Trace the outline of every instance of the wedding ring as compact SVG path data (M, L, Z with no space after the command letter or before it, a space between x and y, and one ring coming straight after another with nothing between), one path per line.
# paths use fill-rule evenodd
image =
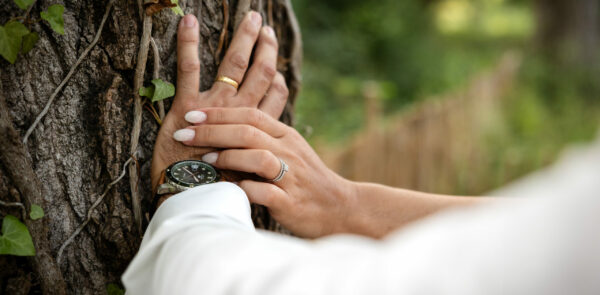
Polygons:
M270 181L273 182L277 182L281 180L285 174L285 173L289 171L289 168L287 164L280 158L278 158L281 164L281 168L279 174L275 178Z
M239 83L232 79L226 76L225 76L222 75L217 77L216 82L222 82L230 85L236 89L237 91L239 84Z

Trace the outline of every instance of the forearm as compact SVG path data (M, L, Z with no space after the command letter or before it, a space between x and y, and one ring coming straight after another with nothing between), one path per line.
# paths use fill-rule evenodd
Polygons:
M396 188L370 183L354 182L350 184L354 187L354 196L350 197L351 207L354 208L352 215L347 218L349 231L360 234L379 238L384 236L390 232L403 226L411 222L432 214L444 209L457 206L465 206L484 202L484 198L441 195Z

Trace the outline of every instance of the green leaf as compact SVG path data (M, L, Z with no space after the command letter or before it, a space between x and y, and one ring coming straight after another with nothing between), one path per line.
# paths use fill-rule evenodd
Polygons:
M22 223L15 217L11 215L6 215L3 221L2 228L2 234L0 237L0 254L6 254L20 256L35 256L35 250L31 236L26 225Z
M181 8L178 4L178 0L171 0L172 5L173 4L175 4L178 6L172 7L171 8L171 9L175 14L180 16L184 16L184 14Z
M8 61L12 64L14 64L21 46L23 36L29 34L30 32L24 25L19 22L15 21L11 21L0 27L0 54Z
M14 0L15 4L21 9L25 10L36 0Z
M175 95L175 89L174 85L168 82L163 81L160 79L155 79L151 81L154 85L155 86L154 91L154 93L152 97L152 102L156 102Z
M144 87L139 88L139 95L144 96L150 98L152 102L156 102L175 95L175 88L173 84L164 81L160 79L155 79L151 81L154 86Z
M139 91L139 95L142 96L150 98L154 95L154 86L151 86L147 87L140 87Z
M44 216L44 212L42 208L39 206L35 204L32 204L31 207L30 217L32 220L36 220L41 218Z
M40 13L42 19L46 20L50 24L52 29L57 33L64 35L64 22L63 18L64 6L59 4L55 4L48 7L47 11L45 11Z
M125 294L125 290L121 288L116 284L111 283L107 285L107 294L110 295L123 295Z
M35 32L31 32L23 37L22 46L22 52L25 54L29 52L34 46L35 44L39 39L39 37L37 33Z

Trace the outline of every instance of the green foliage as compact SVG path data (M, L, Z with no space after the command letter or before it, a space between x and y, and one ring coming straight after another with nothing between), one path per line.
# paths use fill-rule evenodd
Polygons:
M64 35L64 22L63 18L64 6L59 4L55 4L48 7L47 11L45 11L40 13L42 19L47 20L51 27L54 31L59 34Z
M125 294L125 290L120 287L117 284L111 283L107 285L107 294L110 295L123 295Z
M35 32L31 32L23 37L22 52L25 54L29 52L35 45L35 44L39 39L39 37L37 33Z
M34 0L14 0L15 4L21 9L25 10L36 1Z
M140 87L139 91L139 95L150 98L152 102L156 102L175 95L175 88L173 84L164 81L160 79L155 79L151 81L153 85L148 87Z
M171 7L171 9L175 14L180 16L184 16L184 14L181 8L178 3L178 0L171 0L171 4L172 3L177 5L175 7Z
M32 204L31 208L30 217L32 220L36 220L41 218L44 217L44 210L39 206L35 204Z
M2 234L0 237L0 254L4 254L20 256L35 256L35 250L31 236L26 226L15 217L11 215L6 215L3 220L2 227Z
M0 26L0 54L8 61L13 64L14 64L18 53L21 48L22 41L24 36L25 36L31 33L24 25L19 22L15 21L10 21L4 25L6 26Z

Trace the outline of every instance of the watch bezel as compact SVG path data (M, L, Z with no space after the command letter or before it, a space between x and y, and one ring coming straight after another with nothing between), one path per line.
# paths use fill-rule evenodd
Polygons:
M168 182L177 187L183 188L185 189L207 184L218 182L221 178L221 174L219 172L215 167L210 164L203 161L197 160L182 160L171 164L165 171L165 175ZM186 182L181 181L175 178L175 177L172 173L172 168L179 164L184 162L195 162L201 165L208 166L215 174L215 179L210 182L199 184L190 184Z

